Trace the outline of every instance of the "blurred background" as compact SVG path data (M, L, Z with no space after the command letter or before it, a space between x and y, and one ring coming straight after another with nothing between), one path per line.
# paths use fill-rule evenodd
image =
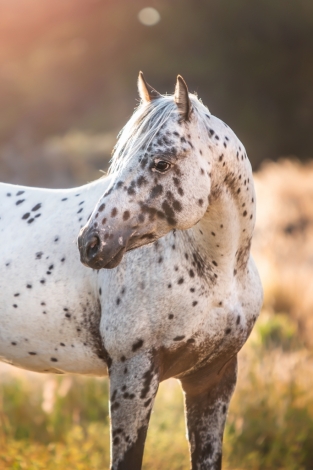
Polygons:
M100 176L99 170L106 170L118 132L127 121L138 103L136 84L138 71L142 69L149 83L162 93L172 93L177 73L182 74L192 92L197 92L211 112L226 121L244 143L254 169L258 201L257 223L252 251L260 270L265 292L263 311L248 342L240 354L239 382L231 406L226 427L224 468L231 470L313 470L313 183L313 141L311 137L313 121L313 0L286 1L282 0L149 0L0 0L0 181L19 184L60 188L83 184ZM1 364L0 374L0 469L103 469L109 466L108 384L106 380L35 375ZM173 379L161 385L149 431L144 463L145 470L188 469L188 449L185 437L182 396L177 383Z

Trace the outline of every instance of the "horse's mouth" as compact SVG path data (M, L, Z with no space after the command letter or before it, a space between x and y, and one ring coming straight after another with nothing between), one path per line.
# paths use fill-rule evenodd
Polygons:
M107 261L105 258L106 258L103 253L97 256L90 258L86 259L85 255L84 257L84 252L81 252L81 261L85 266L96 270L105 269L112 269L118 266L122 260L123 257L125 253L126 249L125 247L121 246L119 250Z
M104 265L101 266L101 268L106 269L112 269L118 266L121 262L126 250L125 247L121 247L121 248L114 256L109 262Z
M156 236L152 234L146 234L142 236L134 236L130 238L126 246L121 247L119 251L110 259L110 261L103 265L103 261L99 263L100 260L97 262L99 267L95 269L112 269L117 267L121 262L125 253L129 252L148 244L152 243L156 240Z

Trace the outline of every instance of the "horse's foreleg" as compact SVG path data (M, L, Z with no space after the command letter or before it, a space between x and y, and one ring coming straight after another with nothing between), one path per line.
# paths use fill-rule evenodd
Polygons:
M235 356L221 368L217 368L214 372L209 368L204 368L189 376L181 380L183 389L185 393L186 415L190 447L192 470L220 470L222 459L222 446L223 434L228 406L236 383L237 367L237 360Z
M134 357L128 360L124 358L118 362L113 362L110 368L110 402L111 424L111 470L140 470L142 465L143 452L150 415L156 393L158 388L159 378L158 370L155 361L151 355L142 354Z

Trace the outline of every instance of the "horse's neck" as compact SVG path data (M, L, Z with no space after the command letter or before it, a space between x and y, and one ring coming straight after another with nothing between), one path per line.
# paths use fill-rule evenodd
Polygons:
M237 158L236 153L225 161L225 165L217 158L212 163L211 179L212 183L208 209L205 215L198 224L188 231L199 253L212 269L213 275L218 277L222 274L228 278L239 276L245 271L249 257L251 241L255 220L255 194L250 163L246 157L242 160Z

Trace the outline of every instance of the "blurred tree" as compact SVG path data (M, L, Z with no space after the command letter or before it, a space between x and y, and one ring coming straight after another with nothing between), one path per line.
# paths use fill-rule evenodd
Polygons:
M172 92L177 73L181 73L186 79L191 91L195 90L212 111L228 123L244 142L255 168L265 159L294 154L303 159L313 155L313 144L309 134L313 117L313 4L311 0L286 1L282 0L178 0L134 0L130 2L123 0L17 0L0 0L0 145L9 142L37 143L51 135L61 134L73 128L95 132L117 130L125 123L136 104L136 79L139 68L144 71L148 80L163 93ZM154 26L145 26L138 21L138 12L147 5L158 9L162 20Z

